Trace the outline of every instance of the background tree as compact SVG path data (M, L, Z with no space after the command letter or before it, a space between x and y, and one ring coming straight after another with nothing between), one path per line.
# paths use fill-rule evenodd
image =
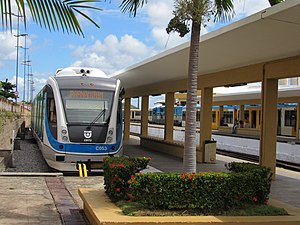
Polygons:
M9 0L0 0L0 8L1 14L0 21L3 28L10 29L12 30L13 25L12 22L12 5L14 1L18 8L18 14L24 18L24 24L26 28L26 20L27 16L26 12L26 8L28 8L34 22L47 29L50 31L60 31L68 33L74 33L79 35L84 36L83 31L76 16L76 13L84 17L91 22L97 27L99 27L87 14L82 11L82 9L86 9L101 10L88 4L101 1L99 0L35 0L17 0L13 1Z
M15 91L13 89L17 86L11 83L7 81L9 80L7 78L5 82L4 81L0 81L0 96L2 96L6 98L13 98L14 100L15 96Z

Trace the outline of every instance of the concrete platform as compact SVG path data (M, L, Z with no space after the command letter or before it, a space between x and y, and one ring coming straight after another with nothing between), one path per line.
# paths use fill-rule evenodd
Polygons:
M243 217L211 216L169 217L134 217L122 215L121 210L112 203L105 193L103 189L79 189L79 194L83 202L84 213L92 224L148 224L199 224L203 225L208 224L240 224L271 225L275 224L286 225L300 225L300 173L279 168L277 168L277 173L276 180L272 182L270 204L280 208L286 209L290 215L286 216ZM152 172L162 171L167 172L182 172L182 159L140 147L138 137L131 136L129 141L124 142L124 154L133 157L139 156L151 157L150 166L147 171ZM244 161L228 157L217 155L217 160L216 164L203 164L197 163L197 171L226 171L224 164L233 161Z
M102 189L79 189L79 194L83 201L84 205L84 212L91 224L96 225L116 225L114 224L121 225L125 224L136 225L141 225L145 224L149 225L156 224L162 225L169 224L177 225L189 224L210 225L214 224L231 225L272 225L276 224L285 225L300 225L300 209L288 205L274 200L270 200L270 204L278 207L285 208L290 215L286 216L234 216L174 216L173 217L167 216L155 217L145 216L141 217L127 216L123 215L120 209L113 204Z

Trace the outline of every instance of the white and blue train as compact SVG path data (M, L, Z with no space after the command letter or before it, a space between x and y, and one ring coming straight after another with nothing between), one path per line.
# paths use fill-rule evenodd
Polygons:
M93 68L82 68L70 67L56 71L56 75L48 78L47 83L37 95L32 103L31 118L31 127L33 134L36 139L44 157L49 166L60 171L76 171L79 163L86 163L88 171L101 168L104 157L122 155L122 107L121 102L124 91L119 80L107 77L101 70Z

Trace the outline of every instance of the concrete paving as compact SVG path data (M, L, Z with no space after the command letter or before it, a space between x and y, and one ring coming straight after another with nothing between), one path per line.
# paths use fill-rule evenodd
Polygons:
M8 173L0 173L0 224L7 225L33 225L60 225L64 224L77 225L81 224L82 225L89 224L85 219L82 212L83 205L78 193L78 188L89 188L104 189L103 176L80 177L72 176L63 177L59 174L55 174L56 176L44 173L43 174L25 173L13 173L9 175ZM54 187L56 191L51 190L49 183L53 178L61 180L61 186L59 181L54 181L56 185Z
M54 225L58 225L62 224L60 217L52 197L45 182L45 177L22 177L0 176L0 224L33 224Z
M55 225L66 224L62 214L70 215L67 219L68 224L88 224L86 221L84 223L75 219L72 223L72 214L71 210L83 209L82 201L78 194L78 188L84 188L103 189L104 185L103 176L93 176L82 178L75 176L63 176L60 174L50 174L52 176L58 176L64 186L59 187L66 190L68 194L59 196L59 194L51 193L47 185L47 181L49 174L42 174L22 173L0 173L0 224L10 225L17 224L30 224ZM276 180L272 182L271 194L270 197L300 208L300 173L277 168L277 173ZM182 172L182 159L141 148L139 145L139 139L132 136L130 140L124 143L124 153L129 156L142 156L151 157L150 167L147 170L151 172L162 171ZM224 164L235 160L231 158L217 155L217 164L197 164L197 171L225 171ZM65 208L59 208L63 204Z

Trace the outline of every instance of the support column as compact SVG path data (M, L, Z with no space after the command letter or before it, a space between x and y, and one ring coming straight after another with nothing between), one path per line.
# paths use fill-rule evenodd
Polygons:
M164 136L164 140L169 141L173 141L173 137L174 119L174 92L170 92L166 94L166 106L165 111L166 109L165 116L165 127L164 132L165 130Z
M123 139L125 140L129 140L130 132L130 110L131 102L131 98L125 98L124 113L124 134Z
M225 106L221 105L219 107L219 117L218 126L220 126L220 121L222 120L224 112L224 107Z
M296 139L299 140L300 138L300 131L299 133L300 125L300 101L298 101L297 104L297 108L296 123Z
M239 112L239 120L245 121L243 120L245 120L244 109L244 105L240 105Z
M202 88L201 91L201 103L200 124L200 152L198 156L197 154L197 161L200 162L204 162L205 155L204 148L205 144L205 140L211 140L212 122L212 110L213 92L213 88Z
M275 178L276 166L276 153L277 131L277 107L278 85L278 79L264 79L262 83L262 121L261 126L260 147L260 151L259 164L268 167L270 167L273 173L273 179Z
M149 100L149 96L142 96L142 101L141 118L141 136L143 137L147 137L148 135L148 116Z

